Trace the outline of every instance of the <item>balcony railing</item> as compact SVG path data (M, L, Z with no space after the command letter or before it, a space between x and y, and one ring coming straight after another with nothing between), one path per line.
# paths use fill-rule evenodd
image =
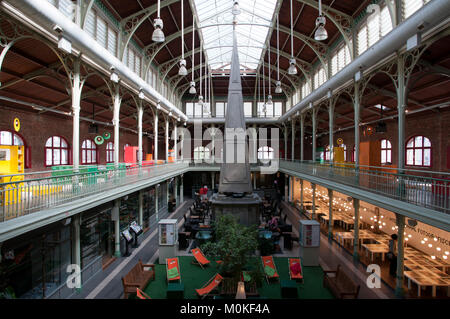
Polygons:
M323 178L339 183L360 188L372 192L419 206L450 214L450 173L407 169L401 175L396 168L377 167L369 166L360 166L356 170L353 164L321 163L306 161L292 161L280 160L280 168L288 169L293 171Z
M78 199L148 179L153 178L188 167L188 163L180 162L165 163L159 160L163 164L144 163L141 169L138 164L122 164L118 167L110 166L89 166L80 168L80 172L74 173L72 169L64 170L57 170L11 175L0 175L0 222L8 220L60 205Z

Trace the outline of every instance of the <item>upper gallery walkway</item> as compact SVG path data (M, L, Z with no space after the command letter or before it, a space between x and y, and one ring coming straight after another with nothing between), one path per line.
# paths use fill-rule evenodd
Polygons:
M157 184L190 171L220 171L220 163L216 162L184 159L180 161L155 165L132 165L83 167L77 174L70 170L59 170L3 176L0 185L0 242L30 230L70 216L98 205ZM323 186L405 216L445 230L450 232L450 173L412 170L399 174L397 170L377 167L361 166L357 168L344 164L322 163L307 161L272 160L268 163L258 162L250 165L252 171L270 174L279 172Z
M71 216L96 206L160 183L184 173L188 170L189 164L181 161L166 163L158 160L161 164L142 165L140 168L138 164L120 164L117 168L113 164L105 166L83 166L77 173L70 169L53 170L49 171L1 176L0 191L0 242L31 230Z

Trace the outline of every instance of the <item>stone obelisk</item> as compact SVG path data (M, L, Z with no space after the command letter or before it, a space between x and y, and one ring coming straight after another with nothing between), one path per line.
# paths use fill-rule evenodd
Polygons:
M228 93L227 109L225 123L223 154L223 161L221 165L219 192L224 194L237 193L242 193L251 194L253 190L251 183L248 148L246 136L246 129L243 104L242 86L241 82L239 56L237 46L236 34L233 27L233 46Z
M230 77L229 84L228 101L225 125L223 153L223 161L221 165L219 191L211 197L213 218L225 214L234 216L242 225L252 225L260 223L260 216L259 207L261 203L261 198L252 190L249 160L249 152L247 144L246 129L243 106L242 88L240 74L240 67L235 30L233 30L233 46Z

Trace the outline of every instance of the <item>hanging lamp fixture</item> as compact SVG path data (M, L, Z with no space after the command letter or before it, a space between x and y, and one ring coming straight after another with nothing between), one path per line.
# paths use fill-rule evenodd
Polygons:
M207 116L209 115L208 102L209 101L208 96L208 84L207 86L208 78L208 71L207 62L205 58L205 61L205 96L203 106L203 114Z
M191 79L189 93L192 94L196 94L196 91L194 77L194 65L195 57L194 53L195 53L194 49L195 45L195 31L194 33L195 25L195 17L193 14L193 23L192 30L193 28L192 35L192 77Z
M201 43L200 48L200 80L199 82L200 92L198 104L203 105L202 85L202 56L203 50L202 52L203 43Z
M239 1L238 0L234 0L234 2L232 10L232 14L235 16L240 14L241 12L239 5Z
M277 13L277 79L276 84L275 93L279 94L282 93L281 83L279 73L279 16Z
M315 32L314 39L318 41L322 41L327 39L328 37L328 35L326 29L325 30L326 18L322 15L322 11L321 0L319 0L319 15L316 19L316 26L317 28Z
M290 14L291 34L291 55L290 62L289 60L290 65L288 69L288 74L291 75L296 75L297 73L297 69L295 65L296 61L294 57L293 48L293 7L292 0L290 0Z
M155 29L154 30L152 36L152 41L161 43L165 41L165 38L163 30L162 32L163 26L163 22L161 18L160 17L160 0L158 0L157 5L157 18L155 19L154 20L153 24Z
M268 56L269 70L268 71L269 75L268 92L268 96L267 105L272 105L271 85L271 66L270 49L270 41L269 44Z
M266 95L265 88L265 71L264 62L262 66L263 68L263 78L262 76L263 84L263 107L262 112L264 115L264 117L266 117L267 109L266 102L266 98L265 93Z
M188 74L186 67L186 61L184 58L184 5L183 0L181 0L181 30L182 50L182 56L180 61L180 65L178 74L181 76L184 76Z

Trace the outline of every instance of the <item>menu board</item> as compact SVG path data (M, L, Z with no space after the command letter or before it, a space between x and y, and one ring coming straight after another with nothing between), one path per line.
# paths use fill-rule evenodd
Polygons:
M299 237L300 245L304 247L319 247L320 243L320 225L318 222L314 221L304 220L306 221L301 220L300 222L300 226Z
M128 229L127 229L123 231L122 234L127 241L128 242L130 242L132 239L132 237Z
M139 235L141 233L142 229L136 222L137 221L135 221L131 223L130 227L133 232Z
M159 232L160 230L160 245L174 245L175 240L174 237L174 224L160 224L159 227L160 227Z

